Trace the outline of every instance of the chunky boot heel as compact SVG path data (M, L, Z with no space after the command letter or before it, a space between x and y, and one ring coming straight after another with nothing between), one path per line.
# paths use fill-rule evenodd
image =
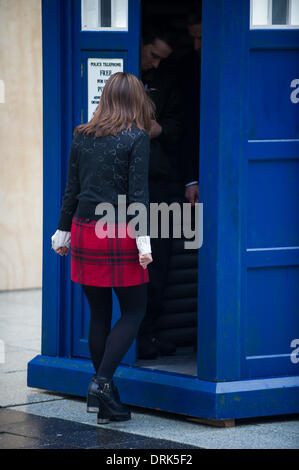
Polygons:
M110 416L105 409L105 408L102 407L101 410L98 410L97 419L97 424L105 424L110 422Z
M96 396L89 393L87 397L87 412L91 413L95 413L99 411L99 398Z
M100 405L98 393L98 385L96 380L96 376L93 376L93 377L89 385L87 397L87 412L92 413L97 413L99 410L99 405Z

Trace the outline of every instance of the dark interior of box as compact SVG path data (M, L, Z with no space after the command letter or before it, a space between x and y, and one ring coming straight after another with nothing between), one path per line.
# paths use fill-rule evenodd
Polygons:
M197 296L198 274L198 249L185 249L184 243L187 239L183 236L179 238L173 238L171 242L171 253L163 302L163 309L158 320L158 337L162 340L168 340L175 344L177 352L168 356L159 356L155 359L138 359L135 365L149 368L191 375L197 375L197 318L198 300ZM142 18L143 24L148 18L157 17L164 19L177 31L179 39L179 48L173 53L181 56L190 51L193 46L192 39L188 35L186 23L189 12L200 7L201 1L161 0L142 0ZM183 162L179 155L176 177L171 181L171 202L188 203L184 196L184 187L180 179L180 169ZM192 208L192 226L194 229L195 215ZM163 66L168 65L165 59Z

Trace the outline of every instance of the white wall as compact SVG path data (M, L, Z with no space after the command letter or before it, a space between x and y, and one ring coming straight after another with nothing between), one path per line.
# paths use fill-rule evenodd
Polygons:
M41 287L42 279L42 61L41 38L41 0L0 0L0 215L0 290L8 290Z

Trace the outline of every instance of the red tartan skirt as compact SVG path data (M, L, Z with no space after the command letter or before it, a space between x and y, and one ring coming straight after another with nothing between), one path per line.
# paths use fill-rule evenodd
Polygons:
M139 263L139 252L136 243L136 239L129 236L130 227L125 223L108 224L97 220L81 218L74 216L72 220L71 233L71 278L74 282L87 285L108 287L109 286L130 286L149 282L148 268L144 269ZM107 236L114 230L116 235L112 237ZM100 232L105 238L97 236Z

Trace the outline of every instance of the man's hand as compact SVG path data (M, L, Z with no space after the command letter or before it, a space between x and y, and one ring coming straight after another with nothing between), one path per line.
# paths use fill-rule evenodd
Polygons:
M63 255L67 256L70 250L68 247L65 246L61 247L54 251L58 254L62 256L65 256Z
M151 124L150 137L152 139L158 137L161 133L162 132L162 128L155 120L151 120L152 126Z
M153 261L151 253L146 254L140 255L139 256L139 261L141 266L145 269L149 263Z
M199 201L199 186L198 184L194 184L186 187L185 192L185 198L188 199L189 203L191 203L192 206Z

